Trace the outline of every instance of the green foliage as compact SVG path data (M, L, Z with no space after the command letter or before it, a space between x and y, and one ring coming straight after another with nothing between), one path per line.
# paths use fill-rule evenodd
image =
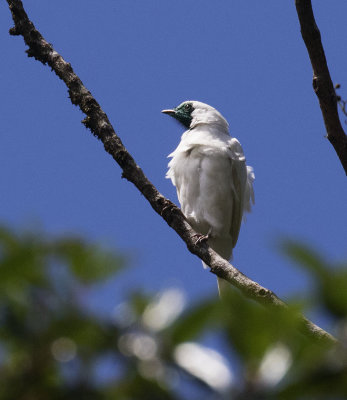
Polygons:
M299 243L293 242L286 242L284 245L285 252L299 265L304 268L313 275L315 286L316 302L324 306L329 313L334 315L338 318L347 318L347 263L332 264L324 260L322 256L312 249L305 246Z
M4 356L0 358L1 376L0 399L53 399L68 398L69 387L64 385L61 378L62 370L59 360L67 360L75 354L78 347L78 356L81 367L75 372L80 389L95 394L94 389L89 388L88 375L92 373L93 365L99 354L110 349L116 341L115 328L101 322L87 314L79 299L79 290L84 284L100 282L121 269L123 262L121 258L97 246L88 244L76 238L49 240L37 234L26 233L20 236L3 227L0 231L0 279L1 283L0 300L0 349Z
M34 233L17 234L5 228L0 228L0 400L88 400L225 399L341 399L347 396L347 354L344 346L330 347L315 342L299 334L297 313L301 308L294 299L288 301L288 310L268 309L248 300L232 287L222 303L217 297L206 299L193 306L185 307L184 293L172 288L152 297L135 292L118 304L112 317L102 319L89 312L83 303L83 287L104 281L119 272L124 265L124 258L77 238L50 239ZM306 303L324 309L325 317L331 320L342 342L346 340L346 312L347 274L344 265L329 265L321 255L298 243L288 242L283 246L287 255L311 275L315 289L313 297L307 293Z

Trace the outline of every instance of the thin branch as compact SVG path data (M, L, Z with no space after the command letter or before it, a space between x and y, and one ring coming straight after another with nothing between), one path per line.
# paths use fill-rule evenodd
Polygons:
M33 57L44 64L48 64L52 69L65 83L68 88L69 96L73 104L78 105L86 117L82 122L104 145L105 149L121 167L123 171L122 176L135 185L148 201L152 207L178 234L185 242L190 252L196 255L211 267L211 272L238 288L245 296L267 306L287 308L286 304L271 291L263 287L243 274L237 269L222 258L205 243L196 243L196 233L190 226L179 208L159 193L130 155L115 132L107 116L88 90L84 86L79 78L73 71L71 65L64 60L42 36L35 28L33 24L29 19L20 0L7 0L10 8L15 26L9 30L11 35L22 35L29 48L27 52L29 57ZM335 343L336 339L300 314L300 329L306 335L317 340Z
M328 139L333 146L347 175L347 137L343 129L338 115L337 102L337 98L333 84L330 75L323 47L321 40L321 36L314 17L311 0L295 0L295 4L301 28L301 33L309 55L313 70L313 88L318 98L326 129Z

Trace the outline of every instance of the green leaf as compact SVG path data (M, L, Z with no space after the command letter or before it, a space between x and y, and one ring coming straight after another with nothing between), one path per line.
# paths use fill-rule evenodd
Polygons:
M183 342L192 340L202 336L205 330L209 330L218 325L219 317L221 317L221 310L220 299L216 296L213 298L204 300L200 302L192 308L188 310L180 317L176 320L170 328L168 333L170 336L173 345Z
M324 278L328 273L328 266L323 257L314 250L307 246L297 242L287 240L282 243L282 249L284 253L296 263L305 268L309 272L320 278Z
M101 246L88 244L82 240L77 238L66 238L60 240L56 243L52 243L52 250L57 258L67 263L73 275L84 283L93 283L104 280L122 269L125 265L124 258L110 251L105 249Z

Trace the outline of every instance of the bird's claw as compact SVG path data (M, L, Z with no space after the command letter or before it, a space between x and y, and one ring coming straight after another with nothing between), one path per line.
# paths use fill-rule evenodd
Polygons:
M196 238L195 245L197 245L207 241L209 239L209 235L196 234L192 237Z

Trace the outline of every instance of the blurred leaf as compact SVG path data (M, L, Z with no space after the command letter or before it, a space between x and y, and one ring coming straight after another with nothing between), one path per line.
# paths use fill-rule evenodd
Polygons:
M284 253L288 256L295 262L303 267L307 270L312 273L318 277L323 278L328 274L328 268L321 255L320 255L311 248L307 246L297 242L287 240L282 243L282 248Z
M345 263L341 263L335 266L327 263L324 258L311 248L307 246L291 241L285 241L283 247L285 253L293 260L313 274L314 282L316 286L316 300L329 310L333 314L338 317L347 317L347 267Z
M76 277L85 283L90 283L108 278L108 277L121 269L124 265L124 259L105 249L100 246L87 244L80 239L74 238L68 238L60 240L52 245L52 250L57 258L69 263L71 270Z
M330 273L325 279L319 282L319 293L323 303L326 308L337 317L347 317L347 269L332 270Z
M143 313L151 301L151 297L150 296L143 293L137 292L132 292L130 295L130 305L136 316L138 317L142 316Z
M225 321L226 327L225 332L227 340L233 349L237 352L250 376L252 376L258 368L266 353L269 350L277 343L282 343L290 349L294 346L299 347L304 346L306 339L299 332L298 328L299 324L298 313L300 311L297 304L292 306L288 305L288 309L264 307L253 301L246 298L236 289L232 289L224 294L224 299L223 303L225 315Z
M0 264L1 284L10 289L19 284L25 286L30 283L41 285L45 285L46 279L42 272L46 254L46 247L39 237L28 233L19 236L5 227L0 227Z
M201 302L185 312L169 329L169 334L173 344L176 345L176 344L198 338L207 329L212 329L217 326L221 316L221 307L220 300L216 295L213 299L205 300Z
M179 399L172 392L169 388L165 388L165 386L159 384L154 380L149 380L145 379L140 376L133 373L133 375L129 370L129 374L122 379L123 380L118 381L116 387L108 389L107 399L112 400L117 399L124 400L122 399L141 400L172 400Z
M310 371L310 373L303 373L293 382L279 391L278 396L279 399L315 399L320 400L337 399L345 399L347 392L347 368L336 369L332 369L322 366L321 368L317 368L314 372Z

